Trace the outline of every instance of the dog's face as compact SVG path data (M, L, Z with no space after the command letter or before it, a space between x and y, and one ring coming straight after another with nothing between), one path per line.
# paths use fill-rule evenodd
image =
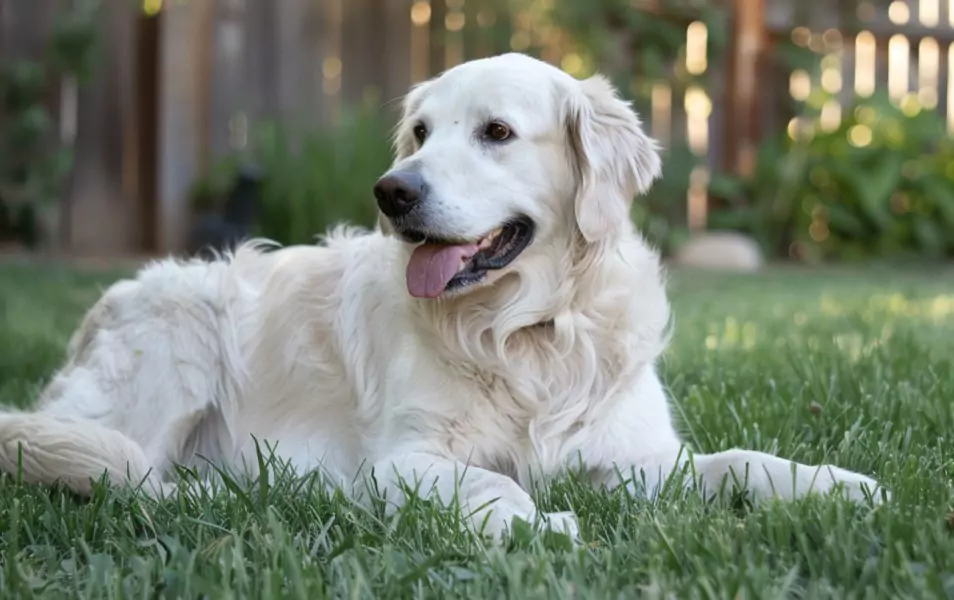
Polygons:
M556 246L568 249L581 235L586 243L605 243L627 230L630 205L635 195L647 189L661 169L656 144L644 134L638 118L601 76L580 81L545 63L520 54L507 54L462 64L414 88L405 99L404 112L396 133L396 159L391 169L375 184L374 193L382 214L381 227L412 246L407 267L407 287L412 296L431 298L462 294L495 281Z

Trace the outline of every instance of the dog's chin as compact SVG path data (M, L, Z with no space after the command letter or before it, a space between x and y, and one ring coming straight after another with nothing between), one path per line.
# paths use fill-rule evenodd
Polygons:
M489 285L504 275L533 241L535 226L532 220L523 216L518 216L473 239L462 239L416 228L394 226L393 234L411 247L407 268L407 289L411 296L430 299L448 299L463 296Z

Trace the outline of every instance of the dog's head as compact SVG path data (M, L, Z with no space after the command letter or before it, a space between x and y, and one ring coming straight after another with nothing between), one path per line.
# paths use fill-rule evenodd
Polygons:
M413 88L405 99L403 114L395 135L396 159L390 170L377 182L373 190L382 214L381 229L408 243L407 286L412 296L432 298L463 294L492 283L511 273L527 272L542 265L541 261L562 260L569 248L582 244L608 244L632 229L628 214L634 197L647 190L661 170L657 144L645 134L637 116L603 76L596 76L580 81L550 65L524 55L506 54L463 64Z

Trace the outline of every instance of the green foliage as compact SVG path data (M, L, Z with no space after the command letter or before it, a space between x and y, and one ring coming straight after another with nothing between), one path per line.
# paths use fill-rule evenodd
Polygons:
M386 171L392 159L389 137L390 126L385 116L378 111L363 108L353 113L343 115L334 126L303 136L296 142L284 128L273 124L263 127L258 138L255 153L265 176L262 211L259 222L260 234L283 243L312 243L330 227L342 222L362 226L374 226L377 209L371 191L374 181Z
M41 226L44 214L56 207L73 166L73 149L58 140L55 121L46 104L46 96L61 78L72 77L78 82L86 81L91 75L96 59L97 41L97 24L99 4L98 0L86 0L74 4L73 8L58 15L44 55L40 59L9 58L0 62L0 239L9 236L31 247L49 240L54 233Z
M611 77L620 81L622 89L632 92L630 79L635 75L645 82L663 78L677 88L695 82L695 78L680 66L679 57L685 55L686 25L695 19L706 24L708 32L708 53L710 59L718 58L724 50L726 42L726 11L715 2L676 0L662 0L657 11L651 11L630 0L559 0L553 4L551 15L554 23L567 33L586 64L608 73ZM622 49L627 56L619 56Z
M49 43L48 60L57 72L75 77L82 82L88 81L92 76L97 64L99 45L99 35L95 24L100 17L100 0L82 0L72 3L71 10L62 13L53 24L53 32Z
M228 156L192 187L193 207L200 212L221 208L234 181L237 169L243 160L251 160L260 168L263 179L261 202L256 223L256 234L286 244L309 244L338 223L368 227L374 227L377 210L371 191L374 181L386 171L392 160L390 139L391 123L384 114L368 106L342 115L334 125L299 134L275 122L260 123L248 154Z
M713 227L744 230L754 235L770 253L792 254L804 260L849 259L912 256L936 258L954 255L954 142L946 135L944 122L937 113L909 107L908 115L881 95L858 103L836 130L825 132L815 127L809 136L793 141L786 136L772 137L762 144L754 174L746 179L723 175L712 180L712 193L729 201L729 206L711 214Z

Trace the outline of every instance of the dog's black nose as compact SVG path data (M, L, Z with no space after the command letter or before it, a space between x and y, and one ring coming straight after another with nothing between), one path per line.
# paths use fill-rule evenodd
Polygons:
M407 214L422 200L424 193L424 182L421 174L411 171L398 171L382 177L375 185L373 192L380 210L388 217L399 217Z

